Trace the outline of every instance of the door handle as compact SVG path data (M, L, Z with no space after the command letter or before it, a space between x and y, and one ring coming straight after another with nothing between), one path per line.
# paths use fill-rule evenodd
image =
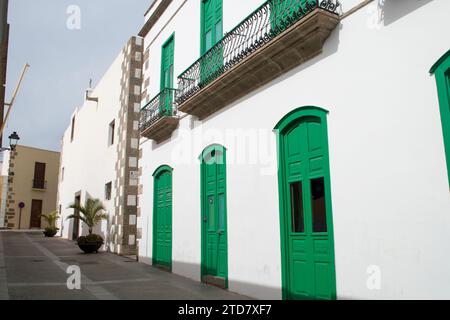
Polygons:
M221 230L216 233L219 235L223 235L224 232Z
M203 222L207 222L207 217L205 217L207 216L203 217Z

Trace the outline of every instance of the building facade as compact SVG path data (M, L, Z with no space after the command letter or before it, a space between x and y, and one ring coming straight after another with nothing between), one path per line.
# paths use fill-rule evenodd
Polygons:
M139 35L144 37L143 99L140 124L139 196L137 200L139 259L196 280L221 286L235 292L258 298L383 299L450 298L450 260L441 254L450 250L449 109L450 40L439 35L450 27L450 3L445 0L408 1L376 1L252 0L238 2L231 0L156 0L147 12L145 24Z
M45 222L40 215L56 211L56 199L58 183L59 152L18 145L14 150L5 152L2 171L2 180L6 180L6 183L2 183L2 191L1 208L4 219L4 226L10 229L40 229L46 227Z
M107 249L118 254L131 255L136 254L136 227L138 183L138 162L139 116L141 96L142 68L142 57L143 40L138 37L132 37L125 46L94 89L88 89L84 104L73 113L70 124L63 136L58 199L58 205L62 213L60 234L65 238L74 239L88 231L84 226L66 218L74 210L66 208L74 202L84 203L87 198L97 198L102 201L109 216L95 231L104 236Z

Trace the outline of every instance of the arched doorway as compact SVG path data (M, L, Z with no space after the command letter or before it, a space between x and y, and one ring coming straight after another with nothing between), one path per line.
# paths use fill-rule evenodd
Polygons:
M202 153L200 157L201 163L201 203L202 213L201 222L202 226L201 262L201 277L203 282L226 288L228 287L228 257L227 234L226 165L226 150L223 146L217 145L213 145L206 148Z
M153 175L154 179L153 229L153 265L169 270L172 268L172 175L173 169L168 166L162 166L157 169Z
M336 299L333 225L332 220L331 197L327 132L326 110L316 107L303 107L295 110L284 117L276 126L278 148L280 215L283 295L284 299Z

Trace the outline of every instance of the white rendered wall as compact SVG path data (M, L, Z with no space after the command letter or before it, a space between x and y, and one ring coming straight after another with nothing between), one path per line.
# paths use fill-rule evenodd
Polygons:
M66 209L74 201L76 193L81 191L81 201L83 205L88 193L91 198L99 198L103 202L110 217L108 221L103 221L96 232L100 232L103 236L107 236L109 227L114 213L114 200L116 192L114 185L116 174L115 167L117 156L117 149L119 120L117 119L120 107L120 101L121 87L120 82L122 74L121 65L124 58L121 52L93 91L92 96L98 97L99 102L86 101L83 106L76 111L69 120L69 126L63 137L61 166L64 170L64 178L60 176L59 197L59 203L62 208L62 218L59 223L63 223L62 236L71 239L72 231L72 220L65 220L68 215L73 213L73 209ZM112 146L108 144L109 124L115 120L115 142ZM107 182L112 182L112 189L111 200L105 200L105 186ZM74 139L71 143L71 119L75 115L75 130ZM81 233L87 234L87 230L83 223L80 224Z
M1 170L0 174L2 177L1 181L2 185L2 186L0 190L2 190L2 194L0 196L0 228L5 227L4 223L6 212L6 202L8 186L8 175L9 165L10 155L10 151L3 151L1 157L2 157L2 161L0 163L0 170Z
M236 102L200 123L185 117L170 141L157 145L145 139L141 141L143 156L141 160L143 193L139 199L142 214L137 223L143 230L143 238L139 245L141 258L150 262L152 251L153 171L164 163L173 167L173 272L200 280L200 164L197 158L203 149L211 143L223 144L227 149L228 261L230 290L258 298L281 298L281 268L276 143L273 128L284 115L300 106L315 105L329 110L328 120L337 294L339 299L383 299L450 298L450 258L443 254L450 251L450 199L443 140L435 80L427 73L432 64L450 48L450 39L442 36L442 30L450 29L450 2L443 0L429 0L416 7L407 4L403 1L385 3L383 21L378 1L374 2L345 19L327 41L322 54ZM162 43L175 31L175 77L198 58L200 7L196 1L188 1L162 32L161 28L171 15L165 14L145 39L146 46L150 44L150 92L156 95L159 89L160 55ZM230 0L224 0L224 31L228 30L246 14L239 5L230 10ZM381 288L371 291L367 285L369 266L377 266L381 272ZM248 14L253 2L255 9L262 1L249 1L244 3ZM167 11L175 9L176 0Z

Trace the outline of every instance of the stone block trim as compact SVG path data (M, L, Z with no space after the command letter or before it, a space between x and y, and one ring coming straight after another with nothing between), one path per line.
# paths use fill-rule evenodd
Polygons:
M122 255L133 255L137 254L137 248L136 244L137 234L137 229L136 224L130 225L130 216L132 223L137 215L137 209L136 205L128 205L128 199L137 199L138 189L134 184L131 174L133 167L138 165L139 157L138 147L139 143L139 132L135 125L136 121L139 121L140 104L141 100L143 60L143 39L138 37L132 37L122 51L124 58L122 65L121 92L121 105L118 116L119 122L118 126L120 141L117 145L116 177L114 184L116 189L115 208L115 217L112 229L113 233L110 238L113 240L109 245L110 249L115 253Z

